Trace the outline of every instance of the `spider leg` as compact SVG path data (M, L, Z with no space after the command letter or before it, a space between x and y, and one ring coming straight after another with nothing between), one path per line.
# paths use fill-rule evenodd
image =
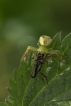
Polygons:
M33 51L37 51L37 48L31 47L33 46L28 46L26 50L21 59L22 62L25 56L26 57L28 54L29 50Z
M58 63L58 67L60 67L60 61L62 57L63 59L63 56L60 51L56 50L50 50L49 52L49 50L45 53L48 54L49 54L53 56L54 55L56 55L58 58L59 62Z

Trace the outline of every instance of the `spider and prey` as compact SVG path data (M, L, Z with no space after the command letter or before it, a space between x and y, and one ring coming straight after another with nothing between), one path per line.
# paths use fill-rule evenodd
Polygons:
M32 69L33 73L31 73L31 78L35 78L36 77L38 73L40 73L42 77L43 76L47 81L47 76L42 73L41 73L40 69L41 70L43 64L47 61L48 63L48 59L54 55L57 56L59 61L58 66L59 67L60 62L60 58L62 55L60 51L58 50L54 50L51 48L49 48L49 46L52 42L52 41L51 37L45 35L41 35L43 36L40 36L38 43L37 42L38 48L32 47L33 46L28 46L24 54L21 59L21 62L24 58L25 57L28 55L29 50L34 51L37 53L37 54L34 60L33 67L33 71ZM44 81L44 80L41 76L40 78Z

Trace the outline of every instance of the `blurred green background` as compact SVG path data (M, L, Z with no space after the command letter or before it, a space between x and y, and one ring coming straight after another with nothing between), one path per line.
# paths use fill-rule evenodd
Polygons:
M4 101L5 97L6 99L8 95L8 91L6 89L7 86L9 86L9 78L12 77L14 68L18 68L20 63L20 59L28 45L35 46L38 40L39 36L44 35L42 34L48 35L52 37L57 33L57 32L62 31L62 39L67 34L71 32L71 1L69 0L19 0L0 0L0 102Z

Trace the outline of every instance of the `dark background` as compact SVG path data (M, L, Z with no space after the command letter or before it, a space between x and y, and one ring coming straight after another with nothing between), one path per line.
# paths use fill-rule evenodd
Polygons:
M5 100L4 99L8 97L8 92L6 89L7 86L9 86L9 78L12 77L14 68L18 68L20 63L20 59L28 45L35 46L36 46L39 36L43 35L44 34L53 37L57 32L62 31L62 39L67 34L71 32L71 1L69 0L19 0L0 0L0 102Z

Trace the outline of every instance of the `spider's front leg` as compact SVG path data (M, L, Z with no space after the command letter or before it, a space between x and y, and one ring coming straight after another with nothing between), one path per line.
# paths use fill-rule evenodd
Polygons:
M30 46L28 46L26 50L21 59L22 62L25 56L26 57L28 54L29 50L33 51L37 51L37 48Z
M48 49L47 54L54 55L56 55L58 58L59 62L58 63L58 67L60 67L60 61L62 57L63 59L63 56L61 52L57 50L49 50Z

